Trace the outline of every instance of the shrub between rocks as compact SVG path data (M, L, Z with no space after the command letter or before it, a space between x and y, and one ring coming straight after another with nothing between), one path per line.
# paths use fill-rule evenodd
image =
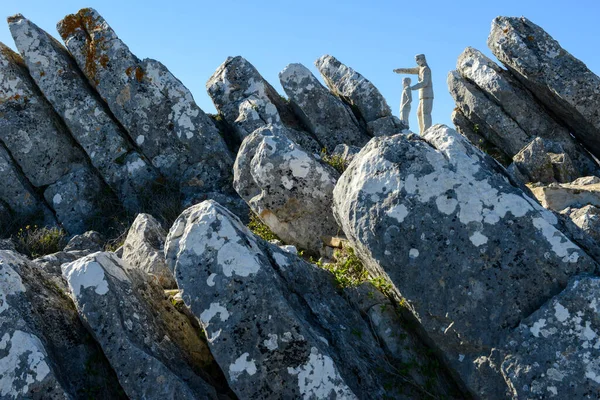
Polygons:
M19 252L28 256L28 257L35 258L60 251L66 244L66 232L60 228L54 227L42 227L40 228L36 225L32 226L28 225L24 228L20 228L14 238L15 245Z

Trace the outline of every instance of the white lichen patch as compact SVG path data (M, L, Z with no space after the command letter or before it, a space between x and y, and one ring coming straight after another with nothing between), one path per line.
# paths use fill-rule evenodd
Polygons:
M401 224L409 213L408 209L407 208L404 204L399 204L389 208L386 213L389 217L396 219Z
M71 291L76 298L80 295L81 289L92 287L95 289L95 293L101 295L105 295L109 290L108 282L105 278L104 269L98 262L90 260L86 258L81 259L62 266L62 272L69 285Z
M268 350L272 351L277 349L278 347L278 335L276 334L268 334L268 339L263 340L263 344Z
M7 300L8 296L17 294L27 291L21 279L17 272L5 263L4 257L0 259L0 315L10 307Z
M13 334L5 333L0 342L0 350L6 354L0 358L0 398L26 398L31 385L38 382L42 382L50 373L50 369L47 362L47 354L39 338L29 333L18 330L15 330Z
M413 248L409 250L409 258L414 259L418 258L420 254L418 249L414 248Z
M473 245L477 246L478 247L487 243L488 242L488 238L480 232L474 232L469 238Z
M297 375L299 390L303 399L323 399L327 398L348 399L356 399L357 397L346 384L341 377L330 356L320 354L317 348L312 347L310 356L306 364L294 368L288 367L288 373L291 375Z
M60 193L58 193L54 195L53 199L53 203L54 205L58 205L61 204L62 200L62 197Z
M200 316L200 319L205 326L209 326L212 319L217 315L219 315L221 323L222 322L226 321L230 315L227 309L218 302L215 302L210 304L209 308L203 311Z
M253 359L249 360L249 353L244 353L233 362L229 367L229 374L231 381L235 382L239 377L244 372L251 376L257 373L257 367L255 362Z
M214 281L217 276L217 274L213 273L211 273L207 279L207 285L211 287L213 287L215 285L215 281Z
M546 319L541 319L537 321L536 321L530 329L531 333L536 337L539 337L540 333L540 331L545 325L546 327Z
M273 253L273 258L279 267L284 267L289 265L289 263L286 256L280 253Z
M557 301L554 305L556 319L560 322L564 322L568 319L570 315L568 309L564 307Z
M578 261L579 256L578 252L580 248L572 242L553 226L548 223L544 218L532 218L533 224L542 234L550 244L555 254L559 257L563 258L563 262L569 262L573 263ZM572 252L568 250L576 250Z

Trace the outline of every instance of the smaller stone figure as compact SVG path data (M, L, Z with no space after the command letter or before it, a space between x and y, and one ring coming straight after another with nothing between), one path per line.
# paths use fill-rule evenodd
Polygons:
M404 122L408 128L409 125L409 117L411 108L412 98L412 93L410 85L411 83L411 79L407 77L403 79L403 90L401 98L400 113L400 120Z

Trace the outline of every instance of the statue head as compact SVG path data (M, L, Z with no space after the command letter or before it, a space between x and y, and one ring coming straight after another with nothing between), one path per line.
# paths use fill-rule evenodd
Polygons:
M407 77L404 77L402 83L403 81L403 86L405 87L410 85L411 83L411 78Z
M427 64L426 59L424 54L417 54L415 57L415 58L417 65L422 66L426 66Z

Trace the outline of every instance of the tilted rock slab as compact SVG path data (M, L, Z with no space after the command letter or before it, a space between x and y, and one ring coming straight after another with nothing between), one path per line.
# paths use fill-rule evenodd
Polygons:
M166 244L167 262L173 270L185 303L200 320L206 332L211 351L226 376L230 386L237 396L244 399L286 398L382 398L385 392L383 388L387 373L384 355L360 313L337 292L330 273L254 236L238 219L217 203L207 200L184 211L170 230ZM396 398L407 398L398 394Z
M573 279L565 290L553 298L521 323L509 339L511 355L502 362L502 371L512 390L513 398L524 399L575 399L596 398L600 392L600 315L598 307L600 303L600 278L580 276Z
M339 230L331 210L333 191L338 175L336 171L320 162L287 137L285 128L270 125L257 130L245 139L240 148L234 167L234 187L240 196L248 203L250 207L271 230L285 242L306 249L315 254L319 253L323 245L321 236L335 236Z
M559 43L541 28L524 17L498 17L493 20L487 43L492 52L532 93L564 123L572 129L572 132L597 158L600 154L600 78L588 69L586 65L562 48Z
M123 245L123 252L122 259L127 262L126 267L136 268L155 277L163 288L168 289L175 289L177 286L171 271L167 265L164 254L164 243L167 234L157 220L148 214L139 214L136 218L129 229L127 236Z
M324 55L317 60L315 64L331 92L340 97L355 109L362 117L367 125L368 132L372 135L381 136L399 133L407 127L396 117L392 116L391 110L386 101L377 88L368 80L363 76L351 68L345 65L332 56L328 55Z
M530 188L532 192L541 204L546 208L556 211L560 211L569 207L582 207L589 204L595 206L600 207L600 183L596 183L587 185L581 185L574 182L570 184L558 184L534 186Z
M296 113L324 147L331 153L339 143L357 146L362 146L371 138L359 128L357 120L348 107L338 98L330 93L306 67L298 63L288 65L279 75L280 81Z
M574 224L590 237L600 246L600 207L591 205L587 205L580 208L569 208L562 211L561 214L568 216Z
M444 356L446 362L473 394L482 398L503 397L507 388L499 373L499 366L486 359L493 349L501 345L512 328L565 286L570 276L596 270L596 263L575 244L556 229L557 218L509 183L497 163L474 147L458 133L442 125L436 125L425 132L424 141L417 137L400 135L372 140L364 147L338 181L334 191L334 212L352 246L372 273L389 277L398 295L405 299L430 340Z
M86 8L75 14L67 16L58 24L57 28L67 47L80 68L141 151L166 178L174 182L180 182L184 193L190 195L196 192L219 192L230 185L232 158L212 121L195 103L189 90L158 61L150 59L139 60L120 39L104 19L94 9Z
M79 314L102 349L116 373L125 393L131 398L157 399L216 399L216 392L193 369L194 363L198 366L209 361L201 357L207 354L205 344L199 339L199 333L191 326L190 322L167 301L160 289L145 280L140 271L127 271L122 261L110 253L98 252L62 266L63 275L68 282L70 293ZM188 343L187 347L178 347L184 340Z
M56 225L56 220L42 199L35 193L34 189L23 174L18 170L6 149L0 143L0 176L2 176L2 185L0 185L0 201L6 204L7 211L14 215L5 219L2 223L7 225L13 222L13 218L18 221L26 221L46 225Z
M57 218L70 233L83 233L92 218L103 219L102 211L110 201L111 195L110 191L88 164L84 153L73 144L68 132L52 108L41 95L28 73L20 56L0 42L0 139L6 146L15 161L33 186L44 189L44 196L49 205L55 212Z
M556 122L542 107L529 91L522 86L508 71L504 70L491 60L476 49L469 47L462 52L457 61L457 70L461 76L477 86L486 96L499 105L501 110L512 119L530 138L539 137L558 142L572 160L580 176L585 176L598 173L598 166L589 154L571 136L568 129ZM511 129L499 128L494 131L498 135L512 136L516 133ZM498 108L494 107L490 109L490 116L499 113ZM484 120L484 116L478 113L477 109L471 110L477 114ZM486 107L486 101L479 107ZM457 104L460 109L465 107Z
M35 83L65 123L71 133L87 154L92 164L115 192L126 207L131 210L139 210L140 206L138 196L147 191L150 184L158 178L158 174L138 152L134 150L126 139L126 134L108 114L104 105L85 79L67 51L61 44L40 28L19 14L9 18L9 26L16 45L22 56Z
M70 300L63 292L64 288L61 281L56 281L23 256L11 251L0 251L0 399L61 399L86 397L91 393L95 398L122 399L118 382L100 349L93 341L79 320Z
M524 177L525 183L530 182L539 182L548 184L555 182L572 182L585 172L575 167L574 163L566 152L560 142L556 142L538 137L537 137L513 157L513 163L509 166L509 170L515 168L519 170L518 173Z
M206 88L217 110L234 130L237 143L241 143L246 137L256 130L267 125L281 126L285 125L288 129L286 133L290 139L309 151L319 153L324 146L306 132L302 132L296 117L280 95L276 91L260 74L253 65L241 56L228 57L217 69L207 82Z

